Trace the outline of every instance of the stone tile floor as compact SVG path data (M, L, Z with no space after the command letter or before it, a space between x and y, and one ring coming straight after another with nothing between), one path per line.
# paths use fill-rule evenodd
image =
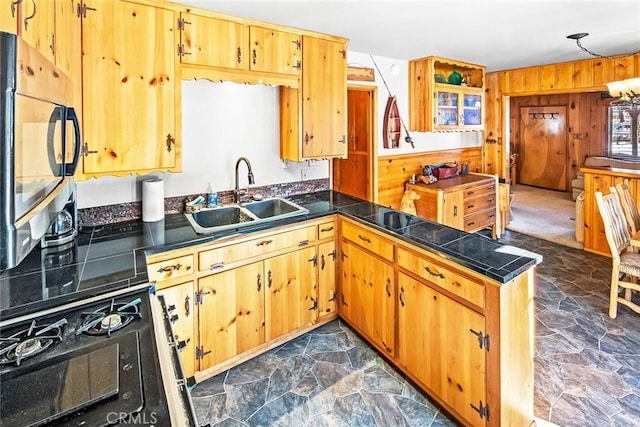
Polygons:
M197 385L191 393L200 425L223 426L379 426L458 426L453 420L433 402L413 387L340 321L335 321ZM616 320L608 317L608 295L611 265L610 259L507 230L500 241L544 255L544 261L537 269L536 295L535 368L535 416L565 427L640 426L640 316L621 306Z

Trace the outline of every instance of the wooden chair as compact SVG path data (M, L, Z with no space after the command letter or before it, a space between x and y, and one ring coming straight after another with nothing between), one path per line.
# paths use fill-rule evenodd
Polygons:
M597 203L604 225L606 238L610 248L612 257L612 269L609 312L609 316L614 319L617 315L617 307L618 303L625 305L640 314L640 306L632 301L632 294L640 290L640 285L636 282L640 276L640 254L632 251L630 243L631 237L627 221L618 196L615 192L605 195L596 191L595 195ZM624 297L619 294L624 289Z
M632 235L633 236L640 231L640 212L638 209L637 205L630 188L629 181L626 177L623 182L615 184L615 189L618 196Z

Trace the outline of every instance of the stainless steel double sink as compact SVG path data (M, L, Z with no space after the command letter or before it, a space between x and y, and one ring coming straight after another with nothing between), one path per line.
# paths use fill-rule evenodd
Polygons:
M254 201L242 204L235 204L211 208L206 208L192 214L184 213L190 224L198 234L208 234L255 225L263 223L306 214L309 213L309 210L297 204L280 197L274 197L258 201Z

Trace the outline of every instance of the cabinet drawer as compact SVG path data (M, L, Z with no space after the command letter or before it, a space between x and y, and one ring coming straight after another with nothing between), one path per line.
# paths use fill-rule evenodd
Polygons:
M485 210L495 209L496 205L495 192L491 193L472 197L464 200L464 214L467 215L471 214Z
M474 213L470 215L464 217L464 231L471 232L476 231L482 229L486 227L490 227L494 225L496 220L496 213L495 208L491 209L478 212Z
M342 236L347 239L368 250L393 262L394 249L393 244L385 240L373 232L349 222L343 221L342 224Z
M334 237L336 229L336 225L334 220L329 222L323 223L318 225L318 239L320 240Z
M483 195L496 194L496 185L493 179L488 179L486 182L482 181L473 185L467 187L463 189L465 199L477 196Z
M240 243L233 244L209 250L202 251L198 254L199 268L200 271L209 270L216 270L221 268L228 264L257 256L266 254L290 247L306 246L305 245L316 240L316 230L317 226L310 226L304 228L274 235L270 235Z
M457 274L442 266L419 256L402 248L398 248L398 265L403 268L417 275L462 298L479 307L484 308L484 286Z
M150 281L160 282L166 280L175 278L187 275L193 273L194 258L195 257L191 254L180 257L173 258L163 261L152 263L147 265L147 269Z

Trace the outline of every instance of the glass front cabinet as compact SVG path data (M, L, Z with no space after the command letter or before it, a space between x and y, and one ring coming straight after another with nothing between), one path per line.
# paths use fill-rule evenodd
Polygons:
M484 98L482 90L474 90L474 88L460 87L460 89L452 90L450 85L439 84L435 83L434 99L433 130L453 130L457 129L472 130L482 130L484 125Z
M413 60L409 62L409 129L413 131L429 132L438 131L483 130L485 117L484 106L484 95L485 67L455 60L432 56Z

